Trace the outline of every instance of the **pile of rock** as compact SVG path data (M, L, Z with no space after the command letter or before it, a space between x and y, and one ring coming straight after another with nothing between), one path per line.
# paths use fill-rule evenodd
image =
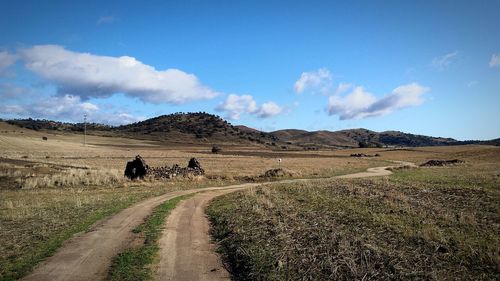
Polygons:
M430 160L420 165L421 166L423 167L428 166L442 166L460 164L465 162L462 160L457 159L453 159L451 160Z
M131 179L144 178L146 175L149 168L146 164L144 159L139 155L137 155L135 159L131 161L127 162L127 163L124 174L127 177Z
M201 167L199 161L195 158L191 158L189 162L187 167L181 167L176 164L170 167L166 166L160 167L150 167L146 164L144 159L139 155L132 161L128 162L125 171L125 176L131 179L135 179L139 178L150 177L156 179L170 179L179 176L187 177L192 176L204 175L204 171Z
M292 177L297 175L298 174L294 171L288 169L280 168L274 168L276 169L271 169L265 172L261 177L267 178L284 177Z
M351 157L378 157L381 155L379 154L378 153L373 155L361 153L354 153L349 156Z

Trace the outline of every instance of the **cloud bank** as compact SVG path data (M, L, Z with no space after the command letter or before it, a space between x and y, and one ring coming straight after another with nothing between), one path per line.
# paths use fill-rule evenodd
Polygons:
M90 122L94 122L113 125L122 125L144 120L144 117L137 117L125 112L104 112L96 105L89 102L82 102L79 96L66 95L62 96L55 96L37 100L26 105L0 105L0 113L8 115L48 119L64 120L74 122L83 122L83 114L88 114Z
M226 113L226 118L234 120L240 119L242 114L248 114L253 115L260 118L265 118L272 117L278 115L283 112L283 108L273 102L267 102L263 104L259 107L251 95L240 95L230 94L224 102L219 105L215 110Z
M99 98L108 97L116 93L123 93L128 96L137 98L145 102L157 104L162 103L179 104L197 100L212 99L219 94L201 83L196 76L177 69L169 69L160 71L129 56L116 57L95 55L87 53L81 53L69 51L58 45L40 45L18 51L24 63L26 68L43 78L54 83L58 86L58 95L63 96L67 95L78 96L85 100L92 97Z
M352 92L345 96L334 95L329 97L328 110L329 115L339 115L340 120L355 119L361 119L365 118L385 115L400 109L419 105L424 102L422 95L428 91L429 89L416 83L410 83L412 84L403 85L396 88L389 94L381 98L377 98L372 94L368 92L361 86L355 87Z

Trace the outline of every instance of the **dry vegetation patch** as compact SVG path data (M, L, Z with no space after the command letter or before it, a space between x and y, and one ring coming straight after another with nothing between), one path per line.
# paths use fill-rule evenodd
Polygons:
M236 280L334 280L373 279L496 280L500 275L500 194L499 163L495 161L491 163L477 163L473 165L398 171L392 178L348 180L316 180L308 183L280 184L257 188L220 197L212 203L207 211L213 223L213 234L220 244L220 251L229 265Z

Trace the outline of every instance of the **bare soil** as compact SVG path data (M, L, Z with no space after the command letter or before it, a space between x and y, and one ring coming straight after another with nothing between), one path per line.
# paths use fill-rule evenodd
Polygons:
M209 230L209 222L204 211L209 201L215 197L256 185L254 184L248 184L236 189L214 191L201 193L184 201L176 208L172 212L168 217L163 235L160 241L160 261L155 270L155 280L200 280L204 281L215 280L229 280L230 276L215 251L215 245L210 241Z

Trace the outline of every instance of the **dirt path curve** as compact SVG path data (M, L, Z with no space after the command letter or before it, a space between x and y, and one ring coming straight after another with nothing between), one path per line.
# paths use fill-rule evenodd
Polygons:
M254 184L242 185L238 188L206 192L200 193L180 203L170 214L167 218L166 225L159 243L160 249L160 256L159 263L154 267L155 275L155 280L162 281L203 281L230 280L230 276L217 255L214 250L215 246L211 241L209 233L209 222L204 210L209 201L218 196L243 189L247 187L261 185L270 183L264 183L260 184ZM380 176L385 176L393 173L386 168L405 165L414 166L414 163L399 161L391 161L398 165L370 168L365 172L357 173L334 177L335 178L356 178ZM312 179L291 179L274 182L272 183L290 183L310 181Z
M101 221L94 225L90 231L79 234L68 240L55 254L39 264L32 273L21 280L44 281L55 280L70 280L74 281L83 280L101 280L105 278L113 257L128 247L134 238L132 230L144 221L156 206L169 199L183 195L208 190L217 190L230 188L232 187L213 187L215 188L196 189L171 192L157 197L151 198L136 204L108 218ZM231 186L234 188L240 186Z
M335 177L336 178L346 178L344 179L353 178L364 178L369 177L386 176L392 174L392 173L388 168L400 166L406 166L417 167L414 163L402 161L390 161L398 165L394 165L381 167L368 168L367 171L363 172L356 173L339 176Z

